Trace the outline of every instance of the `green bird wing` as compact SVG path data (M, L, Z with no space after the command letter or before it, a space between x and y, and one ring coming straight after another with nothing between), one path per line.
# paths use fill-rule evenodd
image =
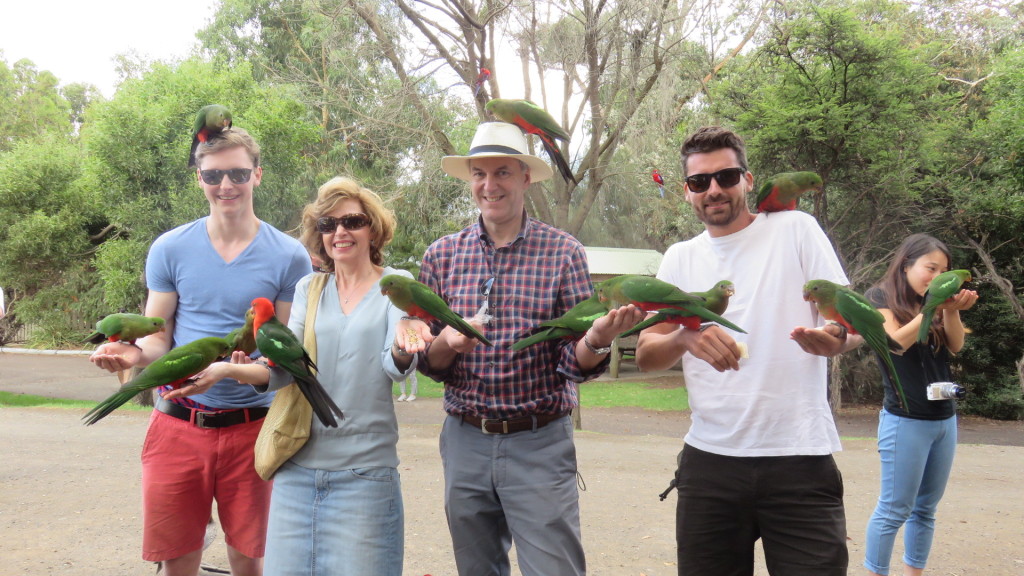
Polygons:
M464 335L476 339L489 346L493 346L492 342L452 310L441 297L436 294L427 286L419 282L407 279L409 283L409 289L411 304L446 325L450 326Z
M530 125L542 131L554 139L569 140L570 136L547 111L531 101L523 99L518 100L512 99L492 99L484 107L493 113L501 120L509 123L520 124L516 119L521 119Z
M923 319L919 328L917 340L921 344L927 342L928 336L935 313L939 305L958 293L964 282L971 280L970 272L966 270L951 270L938 275L931 281L925 293L921 311Z
M886 333L884 326L885 318L864 296L846 287L839 287L836 291L835 306L838 313L860 334L871 349L880 357L887 369L890 380L900 399L901 406L908 407L904 392L890 355L890 351L897 353L902 352L903 348Z
M275 318L271 319L263 323L255 333L255 342L260 352L276 364L293 374L292 370L300 369L309 357L307 352L295 334L284 324ZM309 360L309 366L316 370L316 365Z

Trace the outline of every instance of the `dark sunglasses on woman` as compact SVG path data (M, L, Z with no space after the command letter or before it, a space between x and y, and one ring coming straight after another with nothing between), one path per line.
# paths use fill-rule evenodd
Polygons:
M322 234L334 234L340 224L344 229L351 231L362 229L371 224L371 220L369 216L359 213L353 213L344 215L336 218L331 216L327 216L317 219L316 224L317 230Z

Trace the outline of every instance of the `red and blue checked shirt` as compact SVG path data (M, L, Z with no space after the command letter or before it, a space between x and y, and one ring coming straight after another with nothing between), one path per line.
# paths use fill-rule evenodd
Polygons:
M608 357L587 374L582 373L575 354L575 340L550 340L513 353L512 343L530 334L540 322L558 317L591 294L593 289L583 246L569 234L531 218L526 218L523 228L512 244L496 248L479 221L458 233L441 238L426 250L419 279L443 298L453 311L467 318L476 315L487 297L492 318L483 333L495 344L493 348L481 344L469 353L459 355L447 370L434 370L422 359L418 368L432 378L445 383L444 408L449 414L505 419L531 415L565 414L578 405L578 383L598 377L607 366ZM481 286L492 276L494 280L489 296L482 295ZM440 332L441 324L433 326L435 334Z

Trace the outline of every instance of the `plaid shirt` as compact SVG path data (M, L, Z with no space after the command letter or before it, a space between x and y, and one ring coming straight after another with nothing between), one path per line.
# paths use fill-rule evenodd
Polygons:
M452 415L472 415L484 418L510 418L531 415L565 414L578 405L578 383L595 378L605 370L608 357L587 375L582 373L575 354L576 341L552 340L513 353L510 348L514 342L530 334L540 322L560 316L576 304L590 296L593 290L585 254L581 244L569 234L531 218L526 218L523 228L511 245L496 248L479 221L458 233L441 238L427 249L420 272L420 280L443 298L453 311L467 318L475 315L487 299L492 319L483 332L495 345L491 347L480 344L470 353L458 355L452 365L443 371L434 369L422 359L418 368L428 376L445 383L444 409ZM482 294L482 285L492 276L494 281L488 298ZM443 327L437 323L433 328L435 335Z

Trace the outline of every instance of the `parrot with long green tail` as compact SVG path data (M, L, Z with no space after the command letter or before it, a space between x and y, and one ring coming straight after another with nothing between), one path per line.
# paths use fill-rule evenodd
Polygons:
M517 125L526 133L537 135L542 142L545 149L566 182L578 183L568 162L555 144L556 140L568 141L570 137L568 133L558 125L554 118L547 112L529 100L499 99L492 99L485 104L485 109L489 111L500 120Z
M930 283L924 295L921 312L923 316L917 338L918 343L926 343L931 326L938 306L958 293L964 283L973 280L970 271L961 269L948 271L937 275Z
M801 195L810 190L820 190L822 186L822 178L814 172L802 171L776 174L765 181L759 189L755 202L757 210L765 213L794 210Z
M137 339L159 332L164 330L165 319L157 317L149 317L137 314L127 313L117 313L106 316L96 324L95 331L82 341L99 344L107 340L114 342L124 342L134 346Z
M122 386L114 393L83 416L86 425L94 424L134 397L142 391L167 385L177 388L217 360L230 354L231 348L225 339L217 337L205 337L172 349L145 368L134 378Z
M708 309L706 299L694 294L688 293L669 283L649 276L627 274L614 277L603 282L597 289L598 296L609 310L623 305L632 304L648 312L657 311L668 308L674 308L708 322L714 322L737 332L746 333L743 329L716 313Z
M528 337L521 339L512 345L511 350L517 351L541 342L560 338L571 339L577 338L588 331L595 320L605 315L608 311L595 292L591 297L580 302L560 317L542 322L537 326L540 330Z
M685 329L694 330L699 329L703 319L699 316L686 309L666 308L657 311L655 315L642 321L629 330L619 335L620 338L628 337L656 324L665 322L682 325ZM724 280L717 283L709 291L692 293L690 294L704 299L704 308L715 314L722 315L726 310L731 296L735 294L735 287L731 281Z
M212 139L219 137L224 130L232 127L232 117L230 112L224 105L212 104L202 107L197 113L193 124L192 135L192 141L188 165L190 168L196 166L196 151L201 143L207 143Z
M896 371L891 359L890 352L901 353L904 348L886 333L884 326L885 320L883 315L862 295L844 286L825 280L812 280L803 285L803 300L814 302L820 314L826 319L837 323L846 328L849 333L860 334L871 348L882 360L887 370L890 380L901 402L901 407L905 408L909 406Z
M260 352L269 360L271 365L280 367L292 376L295 384L311 406L314 413L325 427L338 427L336 416L343 419L344 414L314 375L314 371L318 370L314 362L295 334L284 324L276 318L273 304L269 299L261 297L252 301L251 309L254 316L253 327L255 342Z
M229 343L233 351L241 351L248 355L250 355L258 349L255 340L255 333L253 325L254 321L254 311L250 308L247 312L245 318L245 323L228 334L224 337Z
M405 276L391 274L381 278L379 283L382 294L386 295L393 304L407 314L421 319L429 323L437 321L451 327L468 338L474 338L488 346L493 346L493 343L457 314L451 310L441 297L436 294L426 285Z

